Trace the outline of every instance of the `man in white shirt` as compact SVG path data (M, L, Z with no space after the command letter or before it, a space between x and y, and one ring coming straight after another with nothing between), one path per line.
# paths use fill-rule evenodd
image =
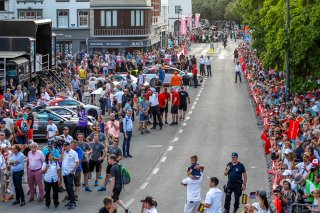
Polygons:
M239 75L240 84L241 82L241 66L239 62L237 62L235 69L235 83L237 83L237 78Z
M62 162L62 174L66 189L69 199L69 203L65 204L70 208L67 209L72 209L76 207L76 205L74 193L74 175L79 165L79 160L77 152L71 149L70 144L71 143L65 142L64 142L61 156L60 157L60 162Z
M70 142L74 139L73 138L70 134L69 136L69 129L66 125L63 129L63 134L59 137L62 137L65 142L72 143Z
M52 117L48 118L48 123L46 131L47 131L47 135L46 139L49 139L53 137L58 135L59 134L57 126L53 123L53 119L51 118Z
M201 177L198 179L193 179L189 177L186 178L182 180L182 185L187 187L187 199L185 203L184 209L184 213L197 213L200 204L201 198L201 186L203 174L201 172Z
M205 201L204 203L204 207L207 208L207 213L222 213L222 207L221 209L223 193L222 192L217 186L219 183L219 182L218 178L214 177L211 177L209 182L209 186L210 188L206 195Z
M303 155L303 162L301 162L296 165L296 169L298 170L298 174L299 173L305 177L309 177L309 176L311 172L312 163L310 161L310 154L307 152L306 151Z
M213 57L207 56L207 59L206 57L205 62L207 70L207 74L208 78L209 76L212 77L211 64L211 60L215 57L211 56Z
M151 108L151 112L153 117L153 127L150 129L156 129L157 123L160 127L160 131L161 130L163 125L160 113L159 102L158 98L158 94L155 88L151 88L151 89L153 92L151 96L150 95L149 100ZM158 118L158 123L157 121Z
M122 102L122 97L124 93L122 90L122 88L120 87L118 92L115 93L116 99L117 99L117 103L121 108Z
M205 68L206 62L202 54L199 61L200 65L200 75L204 76L205 74Z

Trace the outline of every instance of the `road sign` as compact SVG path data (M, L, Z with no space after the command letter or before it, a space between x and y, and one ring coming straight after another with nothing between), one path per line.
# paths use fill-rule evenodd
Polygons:
M250 42L250 35L244 35L244 40L248 42Z

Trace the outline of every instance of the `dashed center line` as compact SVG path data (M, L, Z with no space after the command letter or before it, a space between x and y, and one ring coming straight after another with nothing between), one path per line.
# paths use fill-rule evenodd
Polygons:
M184 128L187 124L188 123L183 123Z
M152 173L153 175L154 173L154 175L158 173L159 169L160 168L155 168Z
M200 100L198 99L200 98L196 98L196 101Z
M142 184L140 188L140 189L144 190L142 189L145 189L148 184L148 182L146 182Z
M168 149L168 151L172 151L173 150L173 146L169 146Z
M166 161L167 157L162 157L161 161L162 163Z
M180 135L183 131L183 129L180 129L179 131Z
M179 138L177 137L175 137L173 141L173 142L177 142Z
M129 199L125 206L129 207L129 206L136 200L132 198L130 199Z
M186 120L189 120L190 118L191 117L186 117Z

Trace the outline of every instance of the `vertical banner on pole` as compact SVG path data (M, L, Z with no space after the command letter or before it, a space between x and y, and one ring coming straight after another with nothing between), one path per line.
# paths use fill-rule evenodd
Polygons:
M197 13L195 15L195 28L198 28L199 26L200 15L201 14Z
M187 30L186 27L186 17L187 16L183 15L181 17L181 33L182 35L186 35Z
M191 22L192 20L192 16L190 13L188 16L187 24L187 28L188 26L189 30L192 30Z

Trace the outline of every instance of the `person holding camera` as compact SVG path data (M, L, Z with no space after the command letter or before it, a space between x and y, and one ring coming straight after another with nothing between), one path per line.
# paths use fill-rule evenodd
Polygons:
M314 199L312 193L315 189L316 189L314 184L303 176L302 174L298 173L294 175L294 184L297 184L297 188L298 188L297 192L296 199L298 203L312 203Z
M239 207L239 200L242 194L242 193L246 188L247 179L247 175L246 170L243 164L238 161L238 154L235 152L231 153L232 161L228 163L224 173L225 176L228 176L228 181L226 186L225 187L225 192L226 194L224 208L224 213L229 213L230 209L231 195L233 192L235 197L234 208L233 213L236 213Z
M282 203L283 212L286 213L290 213L290 209L291 205L295 202L295 193L291 188L291 180L289 179L283 179L280 184L280 185L282 188L283 189L278 188L273 191L274 195L278 197L278 199L280 199Z
M148 196L143 200L141 200L142 204L141 213L158 213L157 208L156 210L157 205L157 201L153 198L149 196Z

